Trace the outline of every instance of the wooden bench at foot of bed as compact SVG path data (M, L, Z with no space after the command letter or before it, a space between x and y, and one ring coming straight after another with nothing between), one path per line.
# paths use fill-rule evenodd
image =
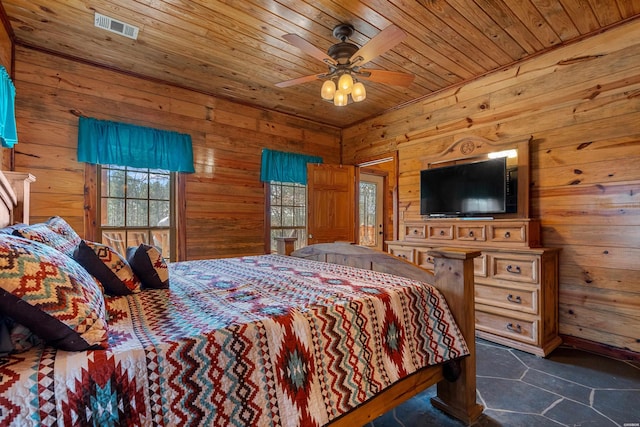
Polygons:
M345 265L392 274L422 281L435 286L443 295L465 339L471 355L463 358L460 364L460 374L457 380L452 382L445 379L442 365L424 368L395 384L357 408L330 423L332 427L354 427L364 425L431 386L437 383L437 396L430 400L434 406L467 424L475 422L484 408L476 402L476 374L473 259L480 255L479 251L465 249L449 248L434 249L428 253L435 258L434 273L386 253L364 247L343 243L324 243L305 247L291 253L292 256Z

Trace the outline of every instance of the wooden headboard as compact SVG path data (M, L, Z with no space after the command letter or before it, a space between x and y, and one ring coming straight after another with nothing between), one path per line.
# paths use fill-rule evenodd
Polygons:
M17 197L11 184L2 171L0 171L0 227L4 227L12 223L13 217L13 211L17 203Z

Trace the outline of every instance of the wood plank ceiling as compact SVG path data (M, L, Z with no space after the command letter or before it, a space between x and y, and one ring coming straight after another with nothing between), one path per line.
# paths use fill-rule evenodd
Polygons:
M290 114L338 127L345 127L393 108L589 35L624 21L640 18L640 0L299 0L1 0L2 5L12 29L16 43L56 53L220 97ZM350 41L361 47L388 25L395 24L408 34L400 44L368 63L365 67L415 74L414 82L407 88L366 81L367 100L337 108L320 97L321 79L288 88L276 88L276 82L328 71L326 65L289 44L281 37L288 33L296 34L323 51L338 41L331 34L338 23L349 23L356 28ZM137 41L94 27L94 11L139 27Z

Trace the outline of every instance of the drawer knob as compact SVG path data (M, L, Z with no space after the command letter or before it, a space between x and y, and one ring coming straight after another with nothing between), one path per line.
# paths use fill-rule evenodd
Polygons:
M440 230L439 234L440 236L444 236L445 234L444 230Z
M508 230L506 233L505 231L504 237L508 239L509 238L511 237L510 233Z
M507 299L510 302L520 304L522 303L521 297L519 295L514 298L512 294L508 294Z
M472 237L474 236L474 232L473 231L469 231L469 236Z
M418 230L416 229L415 229L412 231L414 232L412 233L417 235L418 234Z
M508 330L518 333L522 333L522 328L520 324L516 324L514 327L513 323L508 323L506 327L507 327Z
M517 266L508 265L506 268L507 272L511 273L520 274L521 274L521 270L520 266L515 265Z

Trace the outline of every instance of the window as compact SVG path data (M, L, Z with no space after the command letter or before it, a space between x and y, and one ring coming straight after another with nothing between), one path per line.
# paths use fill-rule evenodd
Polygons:
M361 181L359 194L360 236L359 244L366 246L376 246L376 192L377 188L375 183Z
M100 218L99 233L102 237L102 242L112 247L122 254L126 254L126 248L144 243L154 245L160 248L165 259L174 262L176 257L175 244L175 228L174 201L175 173L161 170L145 169L108 165L101 165L98 170L100 198L98 217Z
M360 172L359 195L359 244L363 246L374 247L383 250L383 194L384 180L383 176L376 175Z
M277 182L273 181L269 183L270 223L270 249L273 254L277 249L276 237L297 237L294 247L297 249L306 245L307 238L306 233L306 186L301 184Z

